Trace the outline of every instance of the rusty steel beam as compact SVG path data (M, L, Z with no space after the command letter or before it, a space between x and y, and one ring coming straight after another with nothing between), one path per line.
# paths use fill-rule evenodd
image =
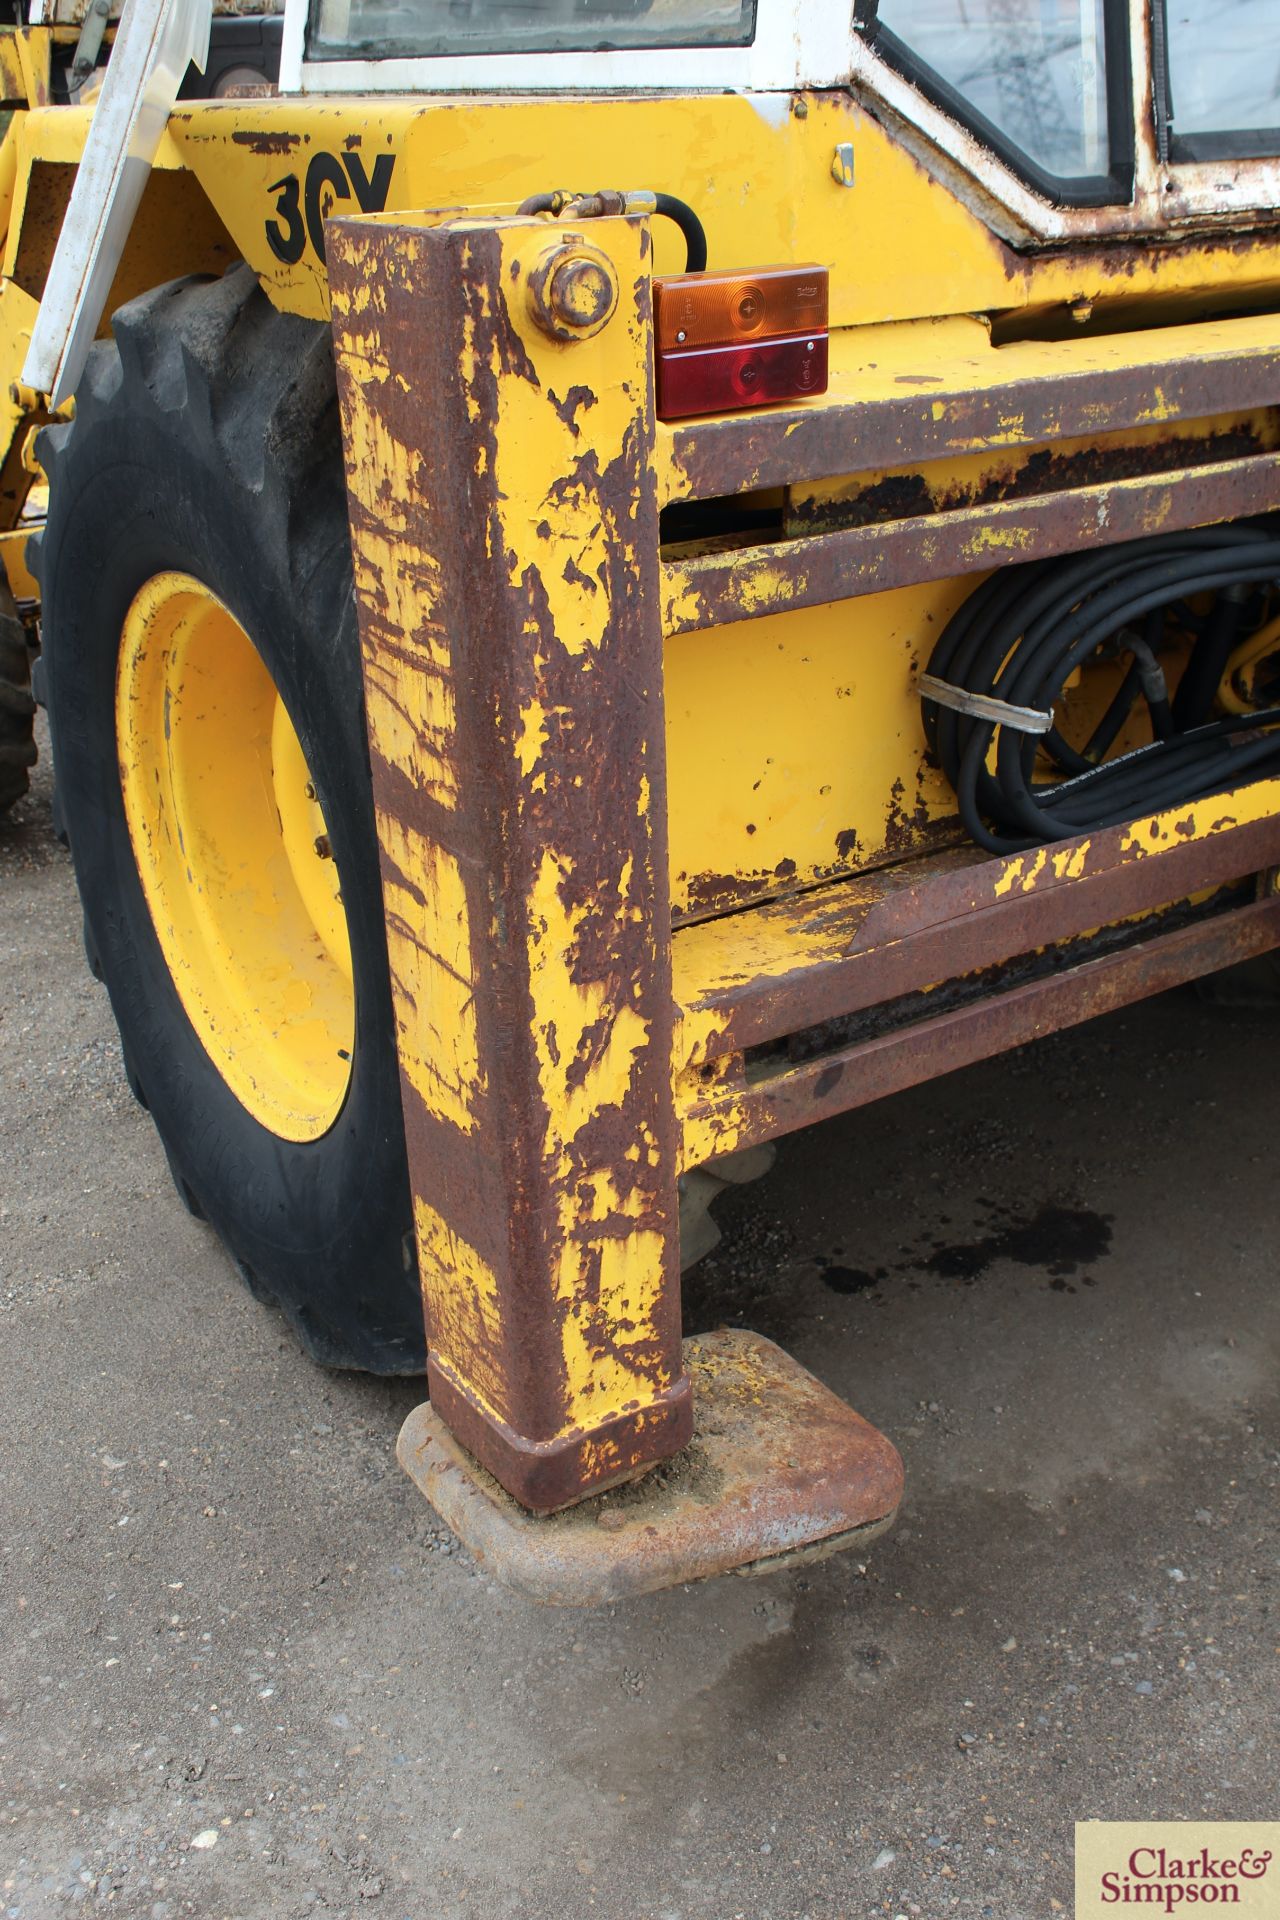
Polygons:
M770 1041L989 967L1280 865L1280 816L1277 783L1269 782L1236 794L1218 796L1132 826L1105 829L1020 855L920 864L937 869L912 886L913 862L882 878L880 890L850 881L750 912L776 929L760 957L792 951L806 959L789 971L760 970L698 981L698 949L752 952L741 940L746 915L675 935L677 1001L700 1045L691 1062ZM838 901L845 892L853 898L842 920ZM807 933L810 921L819 925L821 946Z
M1280 899L1268 898L1022 985L867 1041L837 1050L748 1084L737 1082L690 1100L683 1117L687 1134L696 1142L689 1159L702 1160L722 1141L722 1150L746 1148L874 1101L1069 1026L1094 1018L1207 973L1271 950L1280 944Z
M883 397L800 405L690 422L672 427L670 490L672 499L716 498L750 490L925 463L977 450L1039 445L1061 439L1101 436L1150 425L1202 419L1247 408L1280 405L1280 350L1261 350L1255 345L1113 367L1071 368L1071 347L1055 349L1064 365L1047 365L1042 375L978 387L924 371L903 378L905 390Z
M718 552L663 563L662 572L663 626L671 635L914 584L1260 513L1280 507L1280 455L1265 454L1156 476L1146 476Z
M626 218L592 222L592 238L539 221L453 221L410 215L329 225L328 255L377 820L433 1407L463 1444L524 1507L547 1512L642 1471L687 1443L693 1418L681 1347L664 731L647 228Z

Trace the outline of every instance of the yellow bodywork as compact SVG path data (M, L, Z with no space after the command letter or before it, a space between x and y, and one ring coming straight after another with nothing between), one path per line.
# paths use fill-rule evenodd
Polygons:
M815 259L831 269L831 399L872 402L933 381L977 395L1003 385L1138 368L1152 356L1152 322L1179 321L1167 352L1235 352L1275 331L1268 313L1214 319L1215 309L1265 304L1265 288L1280 281L1280 238L1265 226L1247 235L1213 230L1170 246L1087 243L1018 254L849 96L816 94L755 98L729 94L599 99L307 98L182 104L173 115L109 304L184 272L216 272L243 256L281 308L322 320L329 307L327 271L315 244L323 217L379 208L505 208L554 185L662 187L696 204L712 239L712 266ZM673 909L681 917L820 882L931 845L952 814L950 794L923 754L913 673L973 576L789 612L786 587L761 565L750 590L769 618L707 630L694 599L669 581L668 711ZM0 295L0 360L20 364L91 109L38 107L16 115L0 150L0 199L11 203ZM945 456L921 470L878 466L786 490L786 524L910 483L931 503L1010 492L1048 445L1063 460L1089 451L1089 440L1032 438L1016 413L977 440L958 429ZM1140 464L1163 442L1167 464L1187 438L1252 433L1257 451L1276 447L1275 419L1251 411L1169 423L1157 375L1146 420L1112 442ZM412 741L416 778L447 782L447 692L426 658L414 715L371 699L371 725ZM974 567L1019 558L1021 536L994 510L975 531ZM687 488L673 432L659 424L654 451L661 499L679 500ZM657 272L682 265L680 235L661 219L652 225ZM30 417L0 380L0 439L19 440ZM857 184L851 192L832 179L832 151L853 144ZM26 482L0 483L0 519L17 522ZM380 471L387 450L370 443L360 458ZM530 752L537 746L538 713L529 712ZM362 566L387 576L373 553Z

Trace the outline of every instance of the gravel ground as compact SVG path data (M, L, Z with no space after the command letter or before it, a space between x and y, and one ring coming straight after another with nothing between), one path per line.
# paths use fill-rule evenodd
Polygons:
M84 969L70 865L52 838L45 774L0 835L0 1073L5 1119L0 1214L0 1568L0 1916L24 1920L78 1910L142 1917L602 1920L839 1920L839 1916L1042 1916L1070 1910L1072 1823L1079 1818L1275 1818L1280 1316L1272 1249L1276 1015L1172 996L784 1142L773 1174L722 1203L723 1244L686 1283L690 1328L737 1320L779 1339L898 1442L909 1473L902 1523L860 1561L849 1556L765 1581L724 1580L592 1614L540 1612L498 1588L446 1534L395 1465L392 1442L416 1388L317 1372L176 1199L148 1119L128 1097L105 997Z

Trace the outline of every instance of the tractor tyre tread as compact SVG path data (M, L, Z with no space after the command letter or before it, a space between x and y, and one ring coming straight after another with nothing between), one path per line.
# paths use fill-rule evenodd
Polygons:
M418 1373L425 1361L420 1295L401 1253L411 1216L363 705L332 346L324 325L276 311L247 266L216 280L187 278L148 292L114 314L113 339L92 348L72 422L45 429L38 447L52 484L48 524L36 558L45 594L48 700L61 803L86 914L87 946L102 968L135 1087L142 1088L184 1204L213 1225L256 1293L280 1307L317 1361L383 1373ZM239 1103L187 1019L150 919L130 844L115 753L115 662L125 613L144 580L166 570L192 573L229 606L264 658L299 734L334 840L355 964L356 1042L343 1110L317 1141L293 1142L273 1134Z

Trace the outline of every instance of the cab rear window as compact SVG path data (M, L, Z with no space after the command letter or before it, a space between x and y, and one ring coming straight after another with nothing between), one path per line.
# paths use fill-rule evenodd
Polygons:
M375 58L526 53L750 44L755 30L756 0L406 0L312 0L307 50L311 58Z

